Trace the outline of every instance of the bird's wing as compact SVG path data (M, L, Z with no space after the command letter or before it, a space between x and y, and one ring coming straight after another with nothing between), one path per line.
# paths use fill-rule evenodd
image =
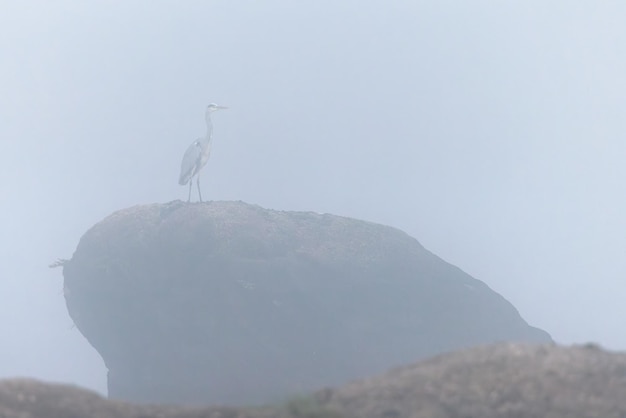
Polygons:
M181 169L179 179L179 184L184 186L197 171L200 164L202 154L201 145L198 139L189 146L184 155L181 164Z

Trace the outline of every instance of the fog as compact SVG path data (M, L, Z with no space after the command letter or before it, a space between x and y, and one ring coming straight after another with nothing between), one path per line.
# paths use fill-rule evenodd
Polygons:
M612 349L626 349L623 319L626 314L626 199L624 191L626 144L626 4L619 2L551 1L319 1L189 1L95 2L59 1L3 2L0 8L0 194L2 201L0 252L0 377L17 375L72 382L106 393L106 370L101 359L73 325L64 304L61 270L46 267L58 257L70 258L83 232L112 212L129 206L187 198L187 188L177 184L182 153L194 138L204 134L204 109L210 101L231 107L214 115L214 151L202 175L203 196L208 200L241 200L274 209L326 212L392 225L417 238L426 248L484 282L513 303L530 324L545 329L560 343L595 341Z

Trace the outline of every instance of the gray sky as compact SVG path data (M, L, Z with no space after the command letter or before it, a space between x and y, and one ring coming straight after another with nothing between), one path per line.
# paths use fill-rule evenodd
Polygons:
M626 142L626 3L614 1L482 1L348 0L150 1L4 1L0 6L0 193L2 200L0 247L0 330L4 336L0 349L0 377L19 375L74 382L105 392L107 375L101 359L74 327L65 309L60 271L46 268L55 258L71 256L83 232L113 211L133 205L186 198L186 188L177 185L180 158L192 139L204 133L204 107L211 101L232 107L214 115L214 152L203 174L204 197L214 200L242 200L275 209L328 212L392 225L408 232L433 252L481 280L510 300L531 324L545 329L562 343L594 341L611 348L626 349L623 320L626 315L626 197L624 193Z

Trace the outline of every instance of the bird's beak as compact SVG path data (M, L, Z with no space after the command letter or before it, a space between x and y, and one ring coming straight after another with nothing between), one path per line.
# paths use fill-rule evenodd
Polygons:
M228 107L226 106L217 106L217 109L228 109Z

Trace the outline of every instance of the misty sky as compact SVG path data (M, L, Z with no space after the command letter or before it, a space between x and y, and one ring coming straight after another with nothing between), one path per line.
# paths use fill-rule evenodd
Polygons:
M214 115L214 151L202 177L204 199L241 200L274 209L326 212L387 224L404 230L433 252L482 281L511 301L530 324L543 328L561 343L593 341L614 349L626 349L623 325L626 314L626 163L626 3L615 1L483 1L349 0L93 1L59 1L3 1L0 5L0 195L2 199L0 249L0 377L19 375L74 382L105 393L107 372L100 358L73 325L63 302L61 270L46 267L58 257L70 258L83 232L113 211L133 205L187 198L187 188L177 185L180 158L192 139L204 133L204 109L211 101L231 107Z

